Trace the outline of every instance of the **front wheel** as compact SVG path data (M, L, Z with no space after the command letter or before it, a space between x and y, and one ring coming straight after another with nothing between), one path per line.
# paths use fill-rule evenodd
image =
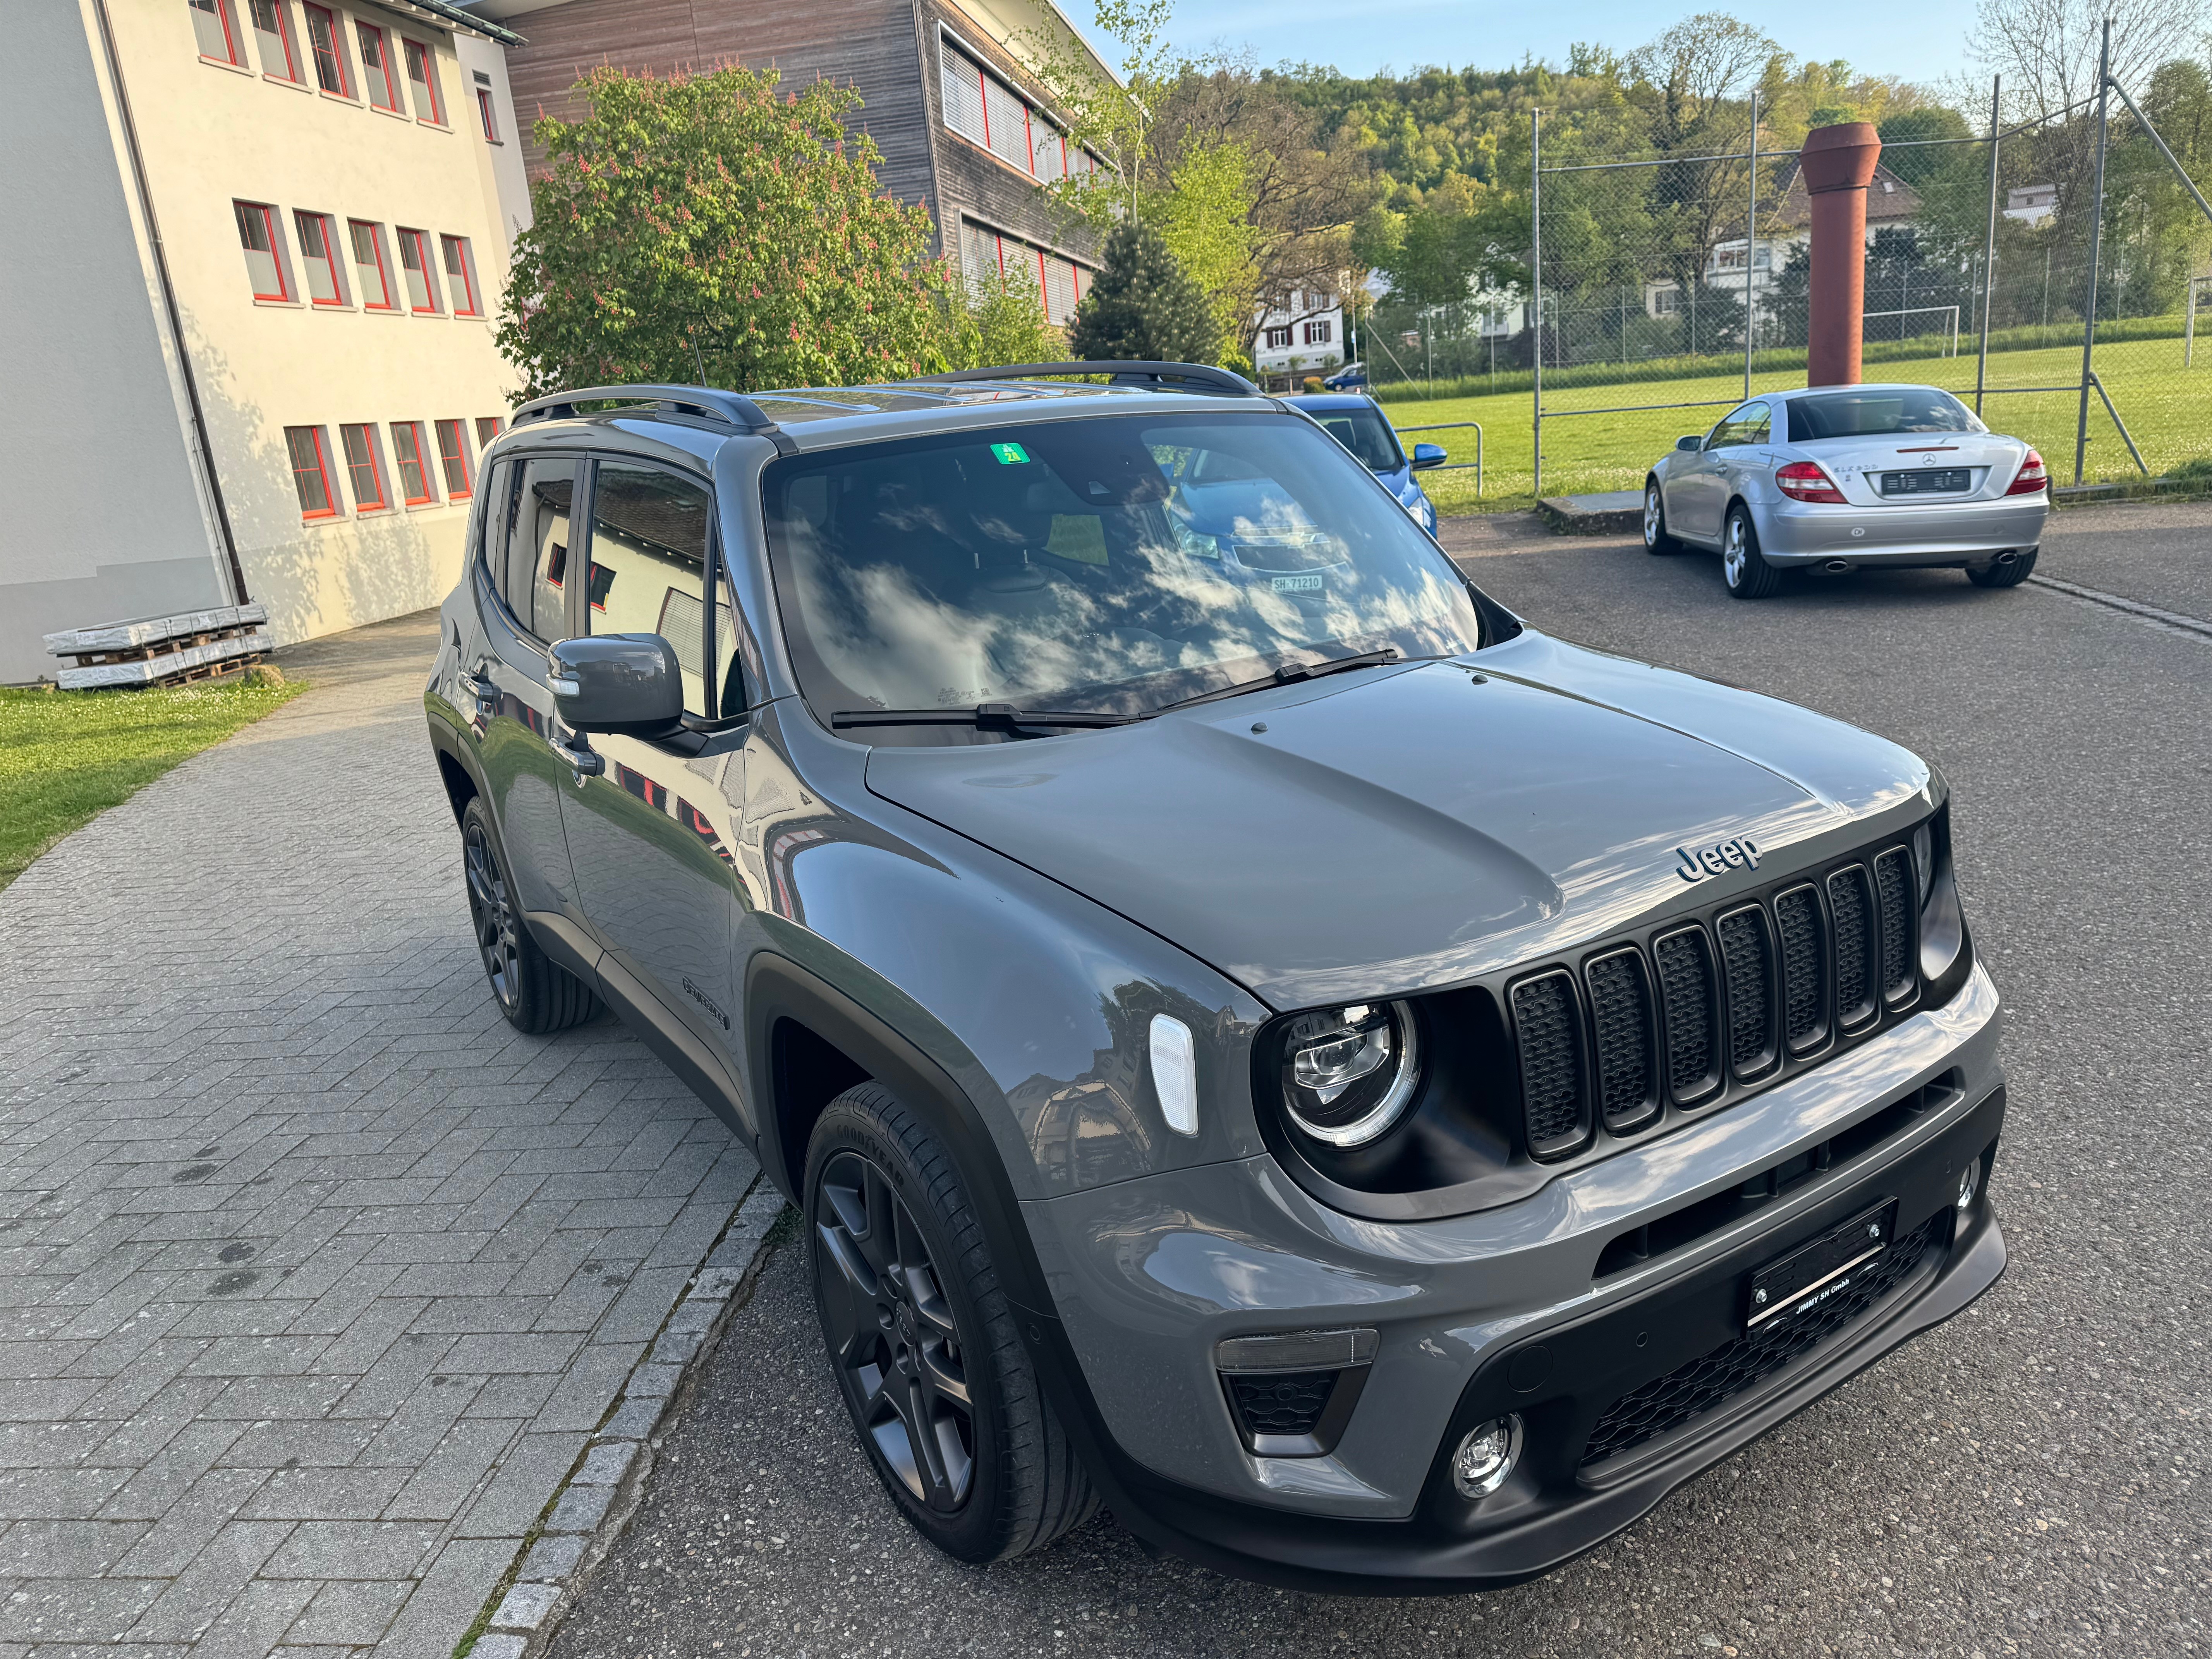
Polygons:
M1668 532L1661 487L1656 479L1650 479L1645 487L1643 516L1644 542L1647 553L1656 556L1674 554L1680 550L1681 544Z
M1758 537L1747 507L1740 501L1730 507L1724 532L1723 558L1724 580L1734 598L1749 600L1770 597L1781 586L1779 572L1765 560L1759 550Z
M886 1088L867 1082L846 1091L825 1108L810 1139L805 1200L817 1309L833 1369L866 1455L892 1500L918 1531L948 1554L975 1564L1005 1559L1044 1547L1091 1516L1097 1502L1078 1455L1044 1399L957 1170L939 1139Z
M1995 589L2016 586L2026 580L2035 568L2039 547L2020 554L2008 563L1968 568L1966 574L1971 582L1980 587Z
M491 990L503 1015L517 1030L534 1036L569 1028L597 1015L600 1006L594 993L542 951L522 919L495 825L481 796L471 796L463 812L464 868L472 930Z

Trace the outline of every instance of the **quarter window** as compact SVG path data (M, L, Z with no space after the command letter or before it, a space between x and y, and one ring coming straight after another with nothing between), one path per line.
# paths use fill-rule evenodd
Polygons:
M563 459L534 459L507 465L500 520L506 528L506 552L501 590L520 625L544 639L557 638L567 633L566 589L569 568L570 515L574 494L575 463Z
M302 7L309 51L314 67L318 85L323 92L349 99L354 95L340 44L340 32L333 13L323 6L307 3Z
M234 207L255 300L285 302L294 298L286 277L275 210L267 204L234 201Z
M341 307L347 302L341 269L335 252L336 224L329 215L297 210L295 216L308 299L318 307Z
M338 510L330 478L328 453L323 428L317 427L287 427L284 433L302 518L309 520L336 517Z
M710 498L706 489L665 471L630 464L601 462L592 491L586 628L591 633L656 632L671 641L681 665L686 711L706 718L717 701L712 688L725 684L734 648L733 618L726 602L714 607L712 657L708 655L708 616L703 599L705 561L711 516ZM734 707L744 707L740 690Z
M403 499L408 506L427 505L434 500L425 463L423 439L420 422L392 422L391 429Z
M416 313L435 313L440 307L430 268L427 239L424 232L402 228L398 230L401 261L410 309Z
M397 310L389 276L389 266L380 225L371 222L349 221L349 235L364 310L389 312Z
M441 236L441 256L454 317L477 317L481 315L471 250L467 238L447 234Z
M429 49L421 42L403 37L402 44L417 119L442 126L445 119L434 58Z
M386 485L380 446L374 424L352 424L340 427L341 444L356 512L363 514L389 509L391 504Z
M295 83L302 79L287 7L282 0L246 0L248 14L257 37L256 42L263 70L271 77Z
M242 45L229 0L187 0L200 57L221 63L240 65L243 63Z
M382 29L356 20L356 27L368 98L373 106L398 112L401 108L388 38Z
M464 423L459 419L444 419L435 422L440 461L449 499L459 500L469 498L472 489Z

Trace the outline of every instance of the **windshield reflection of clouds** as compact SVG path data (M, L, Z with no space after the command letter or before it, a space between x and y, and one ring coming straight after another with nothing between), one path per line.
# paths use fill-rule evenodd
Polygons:
M770 548L804 690L817 708L965 707L985 702L1137 711L1297 663L1389 644L1408 657L1460 654L1477 646L1476 621L1463 584L1442 555L1337 444L1301 420L1265 416L1101 418L979 432L778 463L767 485Z

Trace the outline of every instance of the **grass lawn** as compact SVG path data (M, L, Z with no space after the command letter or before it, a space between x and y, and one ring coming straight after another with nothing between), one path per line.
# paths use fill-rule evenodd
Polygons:
M6 885L53 842L132 794L180 761L270 713L306 687L303 682L268 688L200 684L169 689L67 691L0 689L0 888Z
M1545 495L1639 489L1650 465L1684 433L1708 430L1742 391L1741 370L1730 374L1614 385L1576 385L1547 392ZM2212 450L2212 337L2185 369L2179 341L2125 342L2098 347L2098 372L2154 475ZM1443 471L1423 475L1423 485L1444 513L1524 508L1533 504L1531 399L1526 390L1449 399L1394 400L1383 388L1384 411L1399 428L1476 420L1484 427L1486 487L1478 501L1474 471ZM2057 483L2071 483L2077 393L2068 392L1989 397L1984 412L1992 428L2024 437L2042 453ZM1991 352L1989 384L1993 387L2062 385L2079 376L2079 348ZM1866 379L1915 381L1946 387L1971 402L1976 363L1968 342L1959 355L1868 364ZM2084 481L2139 477L2118 431L2093 392ZM1413 441L1441 442L1456 462L1474 459L1474 434L1468 429L1418 434ZM1561 416L1565 410L1711 400L1712 407ZM1753 374L1754 392L1803 385L1802 371Z

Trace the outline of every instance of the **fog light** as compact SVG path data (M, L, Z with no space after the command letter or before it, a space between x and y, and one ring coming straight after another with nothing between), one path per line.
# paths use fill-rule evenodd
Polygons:
M1977 1158L1969 1162L1961 1172L1957 1188L1956 1206L1960 1212L1972 1208L1977 1194L1980 1169L1980 1159Z
M1510 1475L1521 1447L1522 1420L1516 1413L1482 1424L1464 1437L1453 1456L1452 1471L1455 1485L1462 1496L1474 1500L1495 1492Z

